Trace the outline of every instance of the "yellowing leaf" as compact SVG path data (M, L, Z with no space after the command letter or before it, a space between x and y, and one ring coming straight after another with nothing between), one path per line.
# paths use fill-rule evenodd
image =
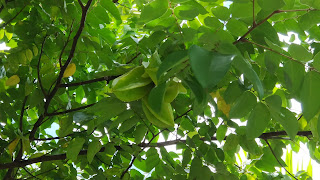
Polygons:
M9 153L12 157L13 152L15 149L20 139L21 138L16 138L15 140L11 142L8 146Z
M13 86L17 85L20 81L20 79L18 75L14 75L10 77L6 82L6 86Z
M228 118L230 110L230 105L226 103L224 99L220 96L222 98L218 98L217 105L219 110L221 111L226 115L227 115Z
M76 69L76 65L73 63L72 63L68 65L63 75L63 77L67 77L71 76L75 73Z
M228 118L231 107L230 104L227 104L224 99L220 94L220 91L224 91L226 89L223 89L225 88L221 89L215 92L210 93L210 94L212 97L213 98L217 98L217 105L218 109L224 113Z
M25 53L26 53L27 60L30 62L32 60L33 56L33 54L31 50L29 49L27 49Z
M35 46L33 46L33 52L34 56L37 56L38 54L38 48Z

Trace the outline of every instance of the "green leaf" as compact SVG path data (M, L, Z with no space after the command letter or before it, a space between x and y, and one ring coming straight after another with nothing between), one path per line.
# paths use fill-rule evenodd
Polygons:
M267 126L270 120L270 113L266 105L260 102L259 102L253 110L250 115L247 122L247 135L248 139L251 139L259 137L263 132Z
M194 45L189 50L189 54L191 66L196 78L202 86L204 88L211 88L218 84L220 81L225 75L230 68L234 56L232 55L224 55L219 53L213 52L208 51L198 46Z
M255 28L251 33L252 38L256 43L260 44L267 45L267 44L265 40L266 39L270 40L273 43L277 45L281 45L280 44L279 38L277 32L271 24L268 21Z
M257 103L257 98L252 92L248 91L246 91L237 99L231 108L229 114L230 118L241 118L245 116L254 108Z
M223 150L226 151L232 151L236 149L239 143L238 136L234 134L231 134L227 136L226 141L223 147Z
M158 113L161 111L162 104L164 100L164 97L167 84L166 83L162 83L157 86L154 87L150 92L148 96L148 103L151 109Z
M231 7L230 5L230 9L231 11L232 17L237 18L252 17L253 13L252 3L250 2L246 3L232 3Z
M235 57L233 61L233 66L237 69L242 73L244 74L245 78L246 78L253 83L254 87L257 91L260 99L264 96L264 89L262 84L257 74L254 70L249 62L241 56L239 56L239 55Z
M222 142L220 141L224 140L227 130L227 126L225 125L220 125L217 130L216 133L216 137L219 142Z
M103 118L108 120L109 119L121 113L127 109L126 104L116 98L109 97L101 100L96 104L87 109L87 112L95 114L99 114L103 115Z
M100 150L102 146L99 140L98 139L94 139L93 141L89 143L87 155L87 159L89 163L90 165L94 157Z
M134 133L135 140L135 144L136 142L137 144L141 142L143 139L148 129L146 126L146 125L141 124L137 126Z
M314 57L313 65L315 69L316 68L319 72L320 70L320 52L318 52Z
M223 21L225 21L229 19L230 17L230 12L228 8L223 6L218 6L214 8L212 8L212 13L219 19Z
M244 23L241 21L234 19L230 19L227 24L226 27L230 33L234 35L235 36L241 36L247 32L248 28L248 26Z
M300 27L304 30L308 30L310 29L317 24L320 23L320 12L318 11L311 11L309 12L308 12L300 17L300 20L298 22Z
M115 5L115 3L114 3L110 0L103 0L99 1L102 7L104 7L108 12L112 14L117 21L119 21L119 25L122 22L119 10L118 9Z
M61 118L59 121L59 134L58 132L59 137L65 137L67 135L72 133L73 131L73 127L74 127L72 123L73 123L73 122L72 118L68 117L63 117L65 118Z
M311 7L315 8L316 9L320 9L320 0L301 0L299 1L303 4L306 4L310 6Z
M288 49L288 51L292 56L294 58L300 61L304 62L309 61L311 60L313 56L311 52L310 52L301 45L295 44L291 44Z
M74 113L73 117L73 121L77 123L81 123L86 122L90 120L94 119L94 116L89 114L87 114L83 112L77 112L75 113Z
M119 132L123 132L122 133L127 131L136 125L140 120L137 116L133 116L132 118L128 119L122 123L119 129Z
M202 175L202 162L199 158L195 157L192 161L190 169L190 179L201 179Z
M306 74L301 91L301 93L300 98L301 96L302 110L303 114L307 121L309 121L319 112L320 108L320 100L319 102L320 96L319 90L320 88L320 74L316 72L312 71L311 71Z
M303 81L305 74L305 67L299 63L297 62L291 61L289 61L285 63L283 68L284 76L285 83L284 83L286 87L289 91L290 92L299 96L299 94Z
M279 66L279 64L281 60L281 56L278 55L272 52L268 51L264 53L265 61L265 65L268 71L272 74L274 74L277 70Z
M187 60L188 51L184 50L185 51L176 51L168 55L165 59L161 64L159 67L157 74L157 78L160 79L161 76L166 72L172 68L183 62Z
M159 18L164 14L165 14L168 9L168 1L159 0L155 0L145 6L144 7L141 12L140 18L139 21L143 23L147 23L155 19Z
M199 12L197 8L195 8L190 5L180 5L182 6L178 6L174 9L174 13L178 19L185 20L193 20L197 15L198 17Z
M202 104L205 100L206 102L206 95L204 91L204 90L200 84L194 77L190 76L188 77L184 79L183 78L183 82L188 86L186 87L189 87L195 96L199 104Z
M223 97L227 104L231 104L235 102L236 98L237 99L242 95L245 90L246 89L242 86L240 84L238 81L234 81L230 83L227 88L223 95Z
M224 161L225 159L224 151L222 149L218 148L216 149L215 150L216 154L220 161Z
M282 100L280 96L276 95L272 95L268 97L265 100L265 101L270 109L274 111L275 112L280 112L281 110L282 104Z
M150 172L153 168L159 164L160 160L158 152L155 148L151 148L147 151L146 155L147 157L146 162L147 172Z
M85 139L81 138L77 138L79 137L75 138L70 142L70 143L67 148L67 152L66 155L67 159L69 159L73 161L75 161L77 159L78 155L82 148L84 143L85 143Z
M285 6L285 2L282 0L258 0L258 3L261 8L266 11L274 11L280 9L284 6Z
M187 165L190 161L192 157L191 150L187 148L183 153L182 167L186 167Z
M284 128L284 129L292 140L294 140L296 135L297 135L298 131L298 126L299 128L298 121L292 112L285 108L281 108L281 111L279 112L273 110L275 109L272 109L270 110L272 118L279 122Z
M211 27L209 28L217 29L223 25L219 20L218 18L214 17L207 17L204 19L204 23L205 25Z

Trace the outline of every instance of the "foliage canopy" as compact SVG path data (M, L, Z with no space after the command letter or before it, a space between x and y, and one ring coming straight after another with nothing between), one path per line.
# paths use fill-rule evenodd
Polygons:
M0 57L0 148L0 179L145 179L283 179L311 179L311 170L298 169L298 173L292 174L292 152L287 152L285 162L281 158L286 147L291 146L293 151L298 152L300 142L307 143L310 155L316 162L320 160L319 138L320 134L319 112L320 108L320 27L320 0L314 0L140 0L61 0L57 1L39 0L2 0L0 8L0 40L11 49L1 50ZM279 40L279 35L288 35L288 32L294 32L289 41L297 39L302 43L287 43ZM290 110L292 98L302 104L302 114ZM246 160L235 161L239 152L245 153ZM174 152L165 148L174 144ZM279 172L279 167L286 172Z

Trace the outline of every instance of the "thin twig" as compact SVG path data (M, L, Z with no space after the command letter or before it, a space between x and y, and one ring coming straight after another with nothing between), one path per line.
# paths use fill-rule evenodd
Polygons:
M129 170L132 166L137 157L138 156L133 156L133 157L129 165L125 170L125 172L124 170L120 178L122 179L124 176ZM160 133L164 131L165 130L163 130L159 132L152 137L149 142L148 145L150 145L150 144ZM147 147L144 147L139 151L138 155L139 154L143 151L145 151L143 150Z
M43 52L44 45L47 37L49 35L45 35L45 37L43 39L40 52L39 57L38 63L37 66L37 73L39 85L42 92L45 98L47 95L43 87L40 75L40 65Z
M107 83L111 80L115 79L116 78L120 76L105 76L103 77L102 77L90 80L79 82L74 83L62 84L59 85L60 89L62 87L69 87L78 86L82 85L89 84L101 81L107 81Z
M275 153L272 148L267 139L264 139L268 146L273 155L281 167L284 168L287 173L292 177L297 180L299 180L297 178L286 169L277 157Z
M48 170L35 175L33 176L35 177L49 172L53 170L56 170L58 166L57 166L53 168ZM29 177L26 179L33 179L33 177Z
M0 25L0 29L1 29L10 23L23 11L26 6L26 4L16 15L3 24Z
M36 138L33 140L38 141L49 141L53 140L62 139L69 137L71 137L77 134L81 134L82 133L87 132L87 130L85 130L78 132L74 132L65 136L61 137L57 137L43 138Z
M69 33L66 41L60 53L59 58L59 64L61 68L62 66L62 56L64 52L66 47L68 44L70 40L71 35L73 27L74 19L71 24Z
M304 65L304 64L296 59L282 53L270 48L254 42L250 41L246 39L243 39L240 41L250 43L257 46L270 51L280 55L286 58L301 64Z
M184 36L182 32L182 29L179 23L178 24L178 19L175 14L174 12L174 8L173 10L171 2L172 1L168 0L169 6L170 10L171 9L173 17L175 18L175 21L178 28L181 36L183 40L184 38ZM183 45L185 46L184 42Z
M31 177L39 180L40 179L35 176L24 167L23 168Z
M138 53L132 58L127 62L125 63L128 64L129 64L138 57L141 53L140 51L139 53Z
M65 111L52 113L48 113L47 116L52 116L61 115L77 111L85 109L90 107L96 104L97 103L93 103L93 104L86 105L81 107L76 108L67 110Z
M236 44L243 40L246 36L252 32L253 30L261 25L269 19L274 15L279 13L290 12L307 11L314 11L318 9L307 8L309 9L303 9L287 10L276 10L274 11L265 18L255 25L250 28L246 33L237 40L232 43L235 44Z
M192 109L187 110L185 113L184 113L176 117L175 120L176 120L188 114Z

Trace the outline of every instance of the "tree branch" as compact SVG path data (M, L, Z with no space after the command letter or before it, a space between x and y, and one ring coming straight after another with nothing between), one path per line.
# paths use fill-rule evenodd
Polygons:
M53 89L46 98L46 101L44 107L44 113L42 114L34 125L30 133L30 134L29 138L31 142L35 137L34 136L37 130L42 123L42 121L46 115L47 115L49 106L51 101L55 95L59 88L59 86L63 77L63 75L67 67L70 63L74 55L76 49L77 43L84 28L86 17L88 10L92 2L92 0L88 0L87 4L82 9L82 14L79 28L75 36L74 36L72 45L68 58L65 63L64 66L62 66L58 77L56 81L56 83ZM81 1L79 0L79 4Z
M26 4L16 15L3 24L0 25L0 29L1 29L10 23L23 11L26 6Z
M87 130L85 130L78 132L74 132L65 136L61 137L55 137L45 138L39 139L41 138L38 139L36 138L33 140L38 141L47 141L52 140L61 139L73 136L77 134L80 134L84 132L87 132Z
M32 178L40 180L40 179L35 176L24 167L23 168Z
M243 40L246 36L252 32L253 30L261 25L269 19L274 15L279 13L290 12L307 11L314 11L318 9L307 8L309 9L303 9L287 10L276 10L274 11L265 18L258 23L253 25L246 33L237 40L232 44L236 44Z
M270 51L280 55L286 58L301 64L304 65L302 62L296 59L284 54L277 51L268 47L262 45L248 40L247 39L243 39L240 41L250 43L257 46Z
M49 161L58 160L62 160L66 159L66 154L60 154L56 155L46 155L39 157L31 159L25 160L21 160L8 163L0 164L0 169L7 169L11 168L22 167L35 163ZM137 145L144 148L141 150L143 150L148 147L162 147L172 145L174 145L180 142L182 143L186 143L186 140L178 140L180 139L175 140L157 143L151 143L154 138L162 132L158 132L149 142L150 143L141 143ZM275 137L287 135L288 134L284 131L281 131L277 132L272 132L264 133L258 137L265 140L268 139L272 139ZM311 131L301 131L296 134L299 136L308 136L312 135ZM85 155L87 154L87 150L81 150L79 154L80 155ZM122 149L119 145L114 147L118 150ZM99 152L103 152L105 149L105 147L102 147ZM211 140L217 140L217 138L212 136ZM205 138L201 138L201 140L206 141ZM130 168L129 166L128 171ZM136 159L131 159L134 160Z
M133 156L133 157L129 165L122 174L120 178L123 179L124 176L129 170L132 166L137 157L138 156ZM151 145L150 144L160 133L164 131L163 129L162 131L161 131L154 135L153 136L147 144L147 145ZM137 155L141 153L147 146L146 146L142 148Z
M90 80L80 82L65 84L60 84L59 87L67 87L78 86L82 85L89 84L101 81L105 81L109 82L109 81L114 79L120 76L105 76L103 77L102 77Z
M267 140L265 139L264 139L268 146L273 155L281 167L284 168L287 173L292 177L297 180L299 180L293 175L285 168L277 157L271 146Z
M139 53L138 53L132 58L127 62L125 63L128 64L129 64L138 57L141 53L140 51Z
M39 85L42 92L45 98L47 95L44 89L41 81L40 72L40 63L43 52L43 49L47 36L46 34L45 36L42 43L41 48L40 55L39 53L39 58L37 66L37 73Z
M91 104L84 106L72 109L67 110L65 111L52 113L48 113L47 116L53 116L65 114L72 112L78 111L84 109L88 108L96 104L97 103L92 103L94 104Z
M71 23L69 34L65 43L60 53L59 58L59 64L61 68L62 66L62 56L64 52L66 47L68 44L70 40L70 38L72 31L74 21L72 21L72 25Z

